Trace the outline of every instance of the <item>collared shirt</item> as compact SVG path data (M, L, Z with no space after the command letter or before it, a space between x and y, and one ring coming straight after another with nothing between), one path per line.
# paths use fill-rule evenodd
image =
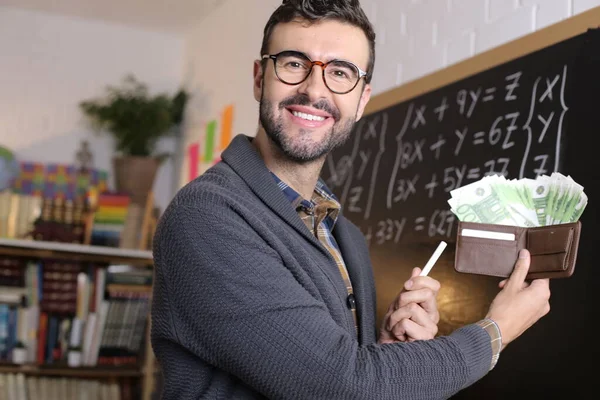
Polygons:
M346 286L348 297L348 305L352 312L356 329L358 334L358 329L355 300L352 286L346 266L337 243L332 233L339 214L341 209L341 205L332 192L320 181L318 181L310 200L305 199L292 188L272 173L277 184L312 234L316 237L332 256L335 261Z

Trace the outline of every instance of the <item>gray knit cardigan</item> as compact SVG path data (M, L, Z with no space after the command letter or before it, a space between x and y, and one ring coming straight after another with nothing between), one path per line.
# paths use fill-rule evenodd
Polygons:
M445 399L484 376L489 369L492 353L488 334L478 326L468 325L447 336L425 341L377 345L377 338L374 277L365 240L358 228L341 215L334 229L334 235L340 247L354 287L361 335L356 336L352 315L348 307L346 289L333 258L305 226L279 188L247 136L238 134L222 155L222 161L181 189L161 217L154 240L155 279L153 291L151 342L163 375L162 400L202 399L424 399Z

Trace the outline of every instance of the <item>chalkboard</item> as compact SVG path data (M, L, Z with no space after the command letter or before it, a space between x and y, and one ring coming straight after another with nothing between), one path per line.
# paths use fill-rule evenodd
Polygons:
M459 79L454 79L444 71L410 84L408 89L400 88L375 98L376 109L368 111L355 127L348 143L329 154L321 176L342 202L345 216L358 225L369 243L378 293L378 321L415 266L423 266L441 239L450 244L430 275L443 284L438 299L441 316L440 336L483 317L498 289L499 279L458 273L453 268L457 221L447 202L452 190L492 174L503 174L507 179L530 178L558 171L570 176L583 186L591 202L581 219L583 227L575 276L552 284L552 312L505 350L495 371L455 398L508 398L526 387L541 398L565 394L566 398L576 398L586 385L581 380L589 371L577 363L596 349L595 342L586 343L583 338L591 331L583 329L587 314L599 301L587 295L600 287L590 274L595 262L591 250L598 243L594 229L600 228L594 208L600 165L591 138L600 134L600 30L586 22L600 20L600 7L581 17L557 25L472 60L482 70L468 74L469 59L457 68ZM440 75L450 82L427 90L421 89L440 81ZM506 59L486 68L484 59L497 60L500 54ZM549 39L551 44L539 46ZM565 360L572 362L566 369Z

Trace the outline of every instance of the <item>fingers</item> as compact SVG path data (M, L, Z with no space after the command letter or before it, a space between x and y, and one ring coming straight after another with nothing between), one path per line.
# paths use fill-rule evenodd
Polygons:
M414 303L410 304L398 309L391 314L387 322L387 330L393 330L394 326L399 323L403 319L412 319L416 322L423 325L430 324L432 323L431 319L426 311L422 307Z
M437 323L439 320L439 313L437 307L437 295L440 289L440 282L428 276L418 276L412 278L406 282L405 286L407 290L400 293L394 303L394 309L398 309L412 303L420 304L429 314L430 319ZM413 273L421 271L419 268L414 268Z
M530 286L540 287L541 288L550 290L549 289L550 279L548 278L544 278L546 279L536 279L531 282Z
M378 342L379 344L394 343L399 341L401 342L405 342L409 339L405 336L406 335L400 334L396 336L390 331L386 329L382 329L380 332L380 336Z
M392 332L395 337L401 340L407 337L419 340L429 339L434 337L438 329L436 324L431 319L428 313L421 307L413 303L395 311L389 318L387 329Z
M550 280L547 278L543 279L537 279L533 280L529 286L532 290L539 292L541 297L548 301L550 298L551 293L550 288Z
M522 287L528 272L530 264L530 254L528 250L522 249L519 253L519 257L516 262L515 267L509 278L504 286L507 290L514 291L519 291Z
M439 282L429 277L420 277L421 269L416 267L411 270L411 278L405 282L404 287L400 293L388 307L388 313L393 311L399 307L399 295L405 291L419 289L423 287L429 287L437 293L439 290L440 285Z
M401 293L397 298L396 309L400 309L410 304L420 305L423 309L429 313L432 320L437 321L439 318L439 314L437 310L437 304L436 293L429 288L424 288Z
M404 287L405 290L414 290L422 288L428 288L436 294L440 289L440 282L432 278L427 276L412 276L409 280L405 282ZM413 273L415 270L420 271L419 267L413 270Z
M433 329L427 329L417 324L411 320L403 320L406 321L404 328L406 334L407 340L410 342L418 340L426 340L433 339L437 333L437 326L434 326Z
M396 298L390 305L384 319L380 334L380 343L387 343L395 341L405 341L411 338L428 338L437 333L437 324L439 320L439 312L437 308L437 302L436 298L440 288L440 283L436 280L430 277L424 276L420 276L421 268L413 268L411 274L411 278L405 283L404 288ZM417 336L408 336L405 331L408 330ZM412 320L411 323L403 320Z
M505 287L506 283L509 280L505 279L498 283L499 288L502 289ZM530 284L526 281L524 281L522 286L521 289L523 289L527 288Z

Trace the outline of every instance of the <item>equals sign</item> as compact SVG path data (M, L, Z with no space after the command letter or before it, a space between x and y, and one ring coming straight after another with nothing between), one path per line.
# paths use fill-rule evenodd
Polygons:
M423 231L424 229L424 224L426 220L424 217L419 217L421 218L416 218L415 223L416 227L415 225L414 231Z
M484 93L485 95L482 100L482 102L488 102L494 99L494 94L497 88L493 87L491 88L486 89Z
M481 178L480 177L480 168L473 168L468 170L467 179L473 179L473 180Z
M484 140L485 132L483 131L479 132L478 132L473 135L474 138L473 143L475 145L480 145L485 143L485 138Z

